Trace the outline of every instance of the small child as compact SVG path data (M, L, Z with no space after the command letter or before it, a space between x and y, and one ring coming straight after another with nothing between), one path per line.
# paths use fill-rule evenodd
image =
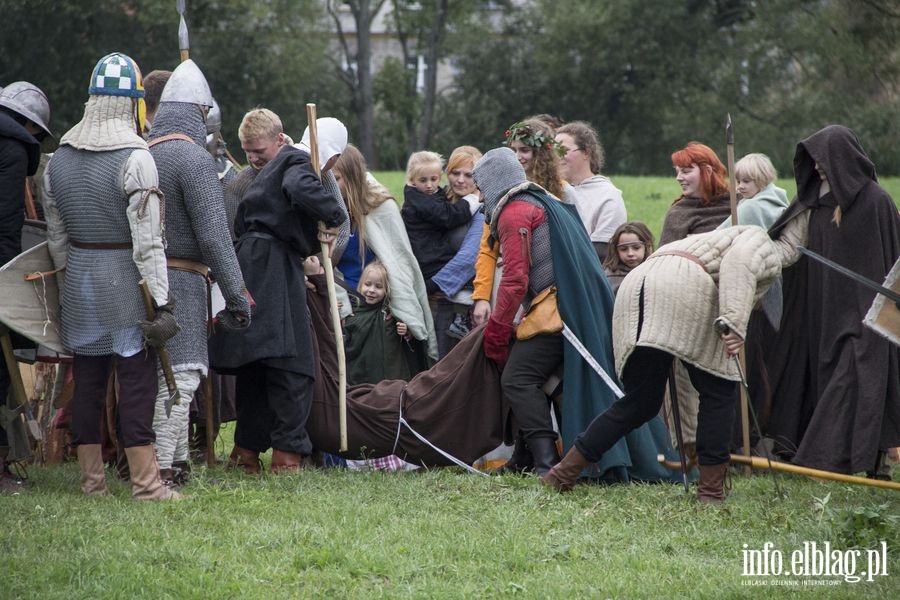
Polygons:
M785 190L774 185L777 173L771 161L765 154L752 153L743 157L735 164L734 171L736 190L742 198L738 206L738 225L756 225L768 230L787 207L789 203ZM732 226L730 216L716 229L722 229Z
M614 232L610 239L608 252L603 264L605 273L615 296L624 277L633 269L645 261L648 256L653 252L654 238L648 227L641 221L630 221L619 226Z
M347 384L354 385L398 379L408 380L424 368L424 350L416 347L406 324L393 318L390 312L390 288L386 269L382 263L376 260L363 268L357 290L365 300L345 321L344 330L347 365ZM408 470L418 468L393 455L380 458L347 461L347 467L353 470Z
M456 254L448 234L452 229L468 223L479 207L477 203L468 202L450 203L444 189L440 185L443 158L438 154L428 151L419 151L409 157L406 174L407 183L404 189L404 201L401 212L413 252L416 258L430 294L438 291L438 287L430 279Z
M408 380L423 368L420 349L415 348L406 324L395 320L390 311L390 291L386 268L377 259L363 269L357 289L365 301L345 320L344 329L348 384L377 383L383 380L403 379Z

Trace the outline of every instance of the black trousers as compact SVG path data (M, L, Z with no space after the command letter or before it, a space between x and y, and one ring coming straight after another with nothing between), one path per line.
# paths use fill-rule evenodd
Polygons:
M75 387L72 402L71 431L74 445L102 443L101 427L106 400L106 391L110 372L115 369L119 387L117 411L118 418L117 429L120 445L124 448L148 445L155 441L153 421L158 385L157 374L157 353L150 347L133 356L125 357L117 355L89 356L74 354L73 371Z
M456 346L459 340L450 336L448 332L450 325L453 321L456 314L456 305L446 298L444 294L440 293L429 296L429 304L433 319L438 351L438 358L441 359Z
M527 340L516 341L511 348L508 360L501 376L501 385L505 396L510 405L522 436L526 440L530 438L556 438L557 434L553 429L549 409L549 400L541 388L551 374L555 372L563 360L563 337L558 335L539 335Z
M625 395L593 420L586 430L577 437L574 443L580 452L591 462L595 462L622 437L658 414L663 402L665 389L673 358L671 354L654 348L636 347L628 359L623 372L623 380ZM699 405L696 447L699 464L706 465L722 464L729 461L729 445L737 400L738 384L711 374L685 363L692 383L699 393Z
M236 445L253 451L264 452L270 448L306 456L311 455L313 448L305 427L312 407L314 378L289 371L268 367L260 362L255 362L238 369L235 396L237 417L234 439Z

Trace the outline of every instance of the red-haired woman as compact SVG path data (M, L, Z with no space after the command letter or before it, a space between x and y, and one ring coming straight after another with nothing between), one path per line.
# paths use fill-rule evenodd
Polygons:
M682 194L667 211L659 241L660 246L697 234L712 231L724 220L730 217L730 204L726 176L726 168L713 150L702 143L692 141L683 148L672 153L671 159ZM676 361L674 369L678 393L685 450L691 460L695 460L695 450L699 396L692 384L687 371L680 361Z
M682 193L669 209L666 215L659 241L660 245L682 239L689 235L711 231L730 215L730 207L726 177L726 168L713 150L707 146L698 142L690 142L686 147L673 153L671 157L676 174L676 180L681 187Z

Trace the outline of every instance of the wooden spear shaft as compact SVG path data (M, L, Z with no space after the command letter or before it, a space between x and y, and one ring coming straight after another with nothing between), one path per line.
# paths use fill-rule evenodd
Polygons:
M332 262L328 244L321 242L321 250L325 274L338 362L339 406L339 418L340 452L346 452L348 448L347 419L346 410L346 362L339 311L338 307ZM309 102L306 106L309 126L310 138L309 143L311 160L316 174L321 177L321 168L318 151L316 117L316 105Z
M732 227L738 225L738 218L736 188L734 169L735 160L734 155L734 134L732 120L729 112L726 123L726 144L728 168L728 176ZM740 404L743 448L745 456L751 456L750 441L749 414L749 400L746 388L740 386ZM742 348L739 354L738 359L743 372L746 373L745 353ZM745 470L745 474L749 474L751 470L748 466Z
M754 469L768 469L828 480L889 489L900 490L900 483L892 481L886 481L842 474L805 467L782 462L768 460L767 458L754 456L750 457L731 453L730 458L731 462L743 464Z

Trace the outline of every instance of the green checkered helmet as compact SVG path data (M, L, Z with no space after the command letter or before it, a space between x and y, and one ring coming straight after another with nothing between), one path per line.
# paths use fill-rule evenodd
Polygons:
M96 95L125 96L135 98L144 98L144 89L140 70L136 63L127 55L116 52L108 55L100 59L93 71L88 94Z

